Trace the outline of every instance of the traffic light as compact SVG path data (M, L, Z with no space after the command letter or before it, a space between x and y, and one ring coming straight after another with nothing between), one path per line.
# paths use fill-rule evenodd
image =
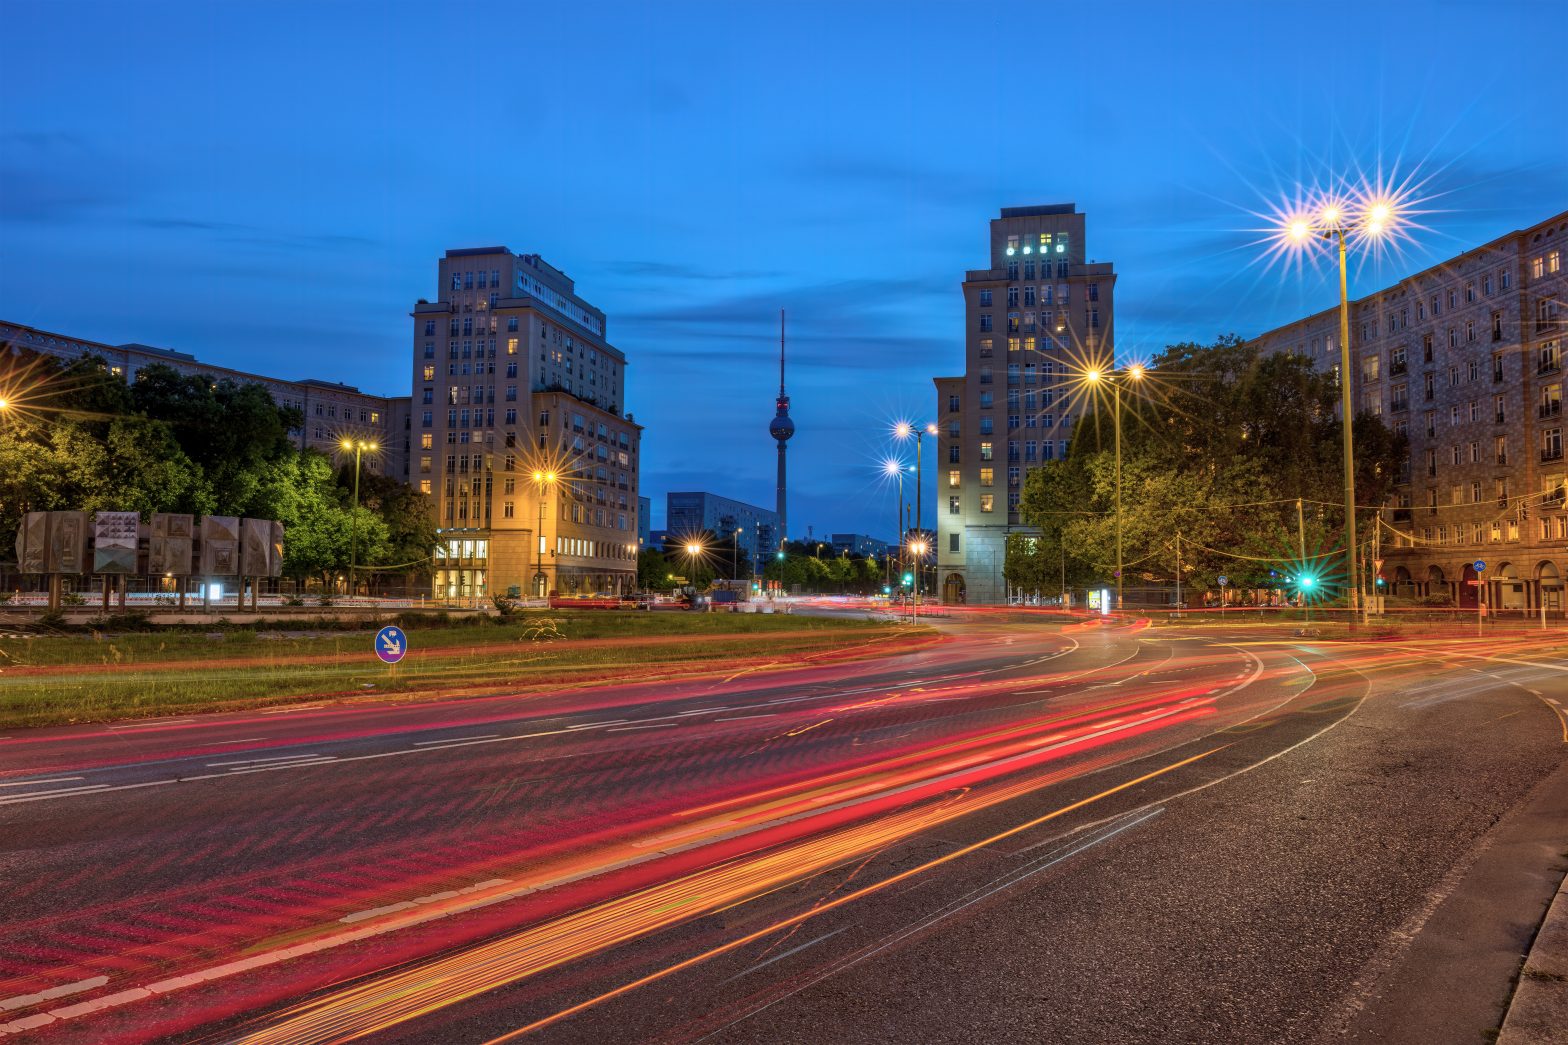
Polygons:
M913 583L913 577L912 573L905 573L903 576L903 582L905 585L909 585Z
M780 560L785 559L785 553L781 550L776 554L776 558Z
M1310 575L1302 575L1298 581L1298 586L1304 590L1309 590L1315 586L1315 578Z

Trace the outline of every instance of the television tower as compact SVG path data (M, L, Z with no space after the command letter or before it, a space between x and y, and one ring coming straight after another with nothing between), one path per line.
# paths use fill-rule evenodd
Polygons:
M776 406L776 414L769 426L769 432L777 443L777 474L776 507L778 518L778 549L782 551L787 535L786 454L788 441L795 432L795 426L788 413L790 400L785 390L785 311L780 309L780 383Z

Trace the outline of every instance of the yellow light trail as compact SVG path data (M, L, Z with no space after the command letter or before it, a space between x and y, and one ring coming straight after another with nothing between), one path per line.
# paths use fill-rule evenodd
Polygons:
M482 945L331 994L285 1012L276 1023L236 1039L254 1045L304 1045L357 1039L737 902L894 843L946 821L1071 776L1076 771L1064 770L1043 781L1038 778L999 788L982 800L900 810L874 821L851 825L765 852L752 854L594 905ZM1125 782L786 919L528 1025L496 1041L511 1040L635 988L831 910L1214 754L1217 747Z

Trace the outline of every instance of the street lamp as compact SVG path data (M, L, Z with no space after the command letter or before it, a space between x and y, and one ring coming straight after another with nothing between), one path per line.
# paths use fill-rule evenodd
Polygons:
M912 619L917 622L918 616L920 585L919 579L924 555L928 549L927 543L922 539L917 539L910 544L910 550L915 562L915 582L914 586Z
M897 493L895 534L898 546L901 550L904 544L903 521L904 516L902 483L904 468L898 460L889 459L883 463L883 475L897 478ZM893 556L889 554L888 561L888 584L891 588Z
M690 564L690 578L692 591L694 599L697 591L696 572L697 558L704 551L703 546L697 542L688 542L685 546L685 550L688 556Z
M1132 364L1119 372L1114 370L1101 371L1097 368L1091 368L1084 374L1084 379L1093 386L1103 382L1109 384L1112 390L1113 404L1115 479L1116 608L1118 613L1123 610L1123 542L1121 422L1121 386L1124 381L1141 382L1145 375L1145 368L1139 364Z
M924 436L929 434L934 437L939 433L935 423L928 423L921 427L914 426L907 422L899 422L894 429L895 435L902 440L912 435L916 438L917 458L915 469L916 473L916 521L915 528L918 533L923 533L922 449ZM917 594L921 586L923 569L917 560L914 586Z
M1315 239L1334 241L1337 247L1339 280L1340 378L1342 425L1343 479L1346 511L1346 539L1345 552L1352 621L1360 607L1359 574L1356 552L1357 547L1353 439L1354 410L1348 298L1347 239L1375 241L1391 234L1399 224L1398 202L1392 195L1371 195L1356 199L1327 199L1318 206L1315 213L1304 212L1288 215L1280 232L1286 244L1304 247Z
M359 491L361 464L361 457L364 452L375 452L379 446L373 442L348 438L341 442L342 449L353 452L355 460L354 475L353 510L351 514L351 561L348 579L348 594L351 599L355 592L355 575L357 564L357 512L359 504Z
M533 477L539 501L536 564L536 572L534 576L534 585L537 597L545 597L547 590L547 578L542 565L542 560L545 546L544 522L546 507L546 490L555 486L559 478L558 473L552 470L534 470Z

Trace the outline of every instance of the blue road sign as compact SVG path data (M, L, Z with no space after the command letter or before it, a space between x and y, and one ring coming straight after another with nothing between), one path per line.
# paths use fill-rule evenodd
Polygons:
M1473 565L1477 573L1483 572L1486 568L1486 563L1482 560L1476 560Z
M375 641L375 652L379 659L388 664L396 664L406 655L407 649L406 635L397 626L386 626L378 632Z
M1228 577L1225 575L1219 575L1217 579L1219 585L1224 586L1228 584Z

